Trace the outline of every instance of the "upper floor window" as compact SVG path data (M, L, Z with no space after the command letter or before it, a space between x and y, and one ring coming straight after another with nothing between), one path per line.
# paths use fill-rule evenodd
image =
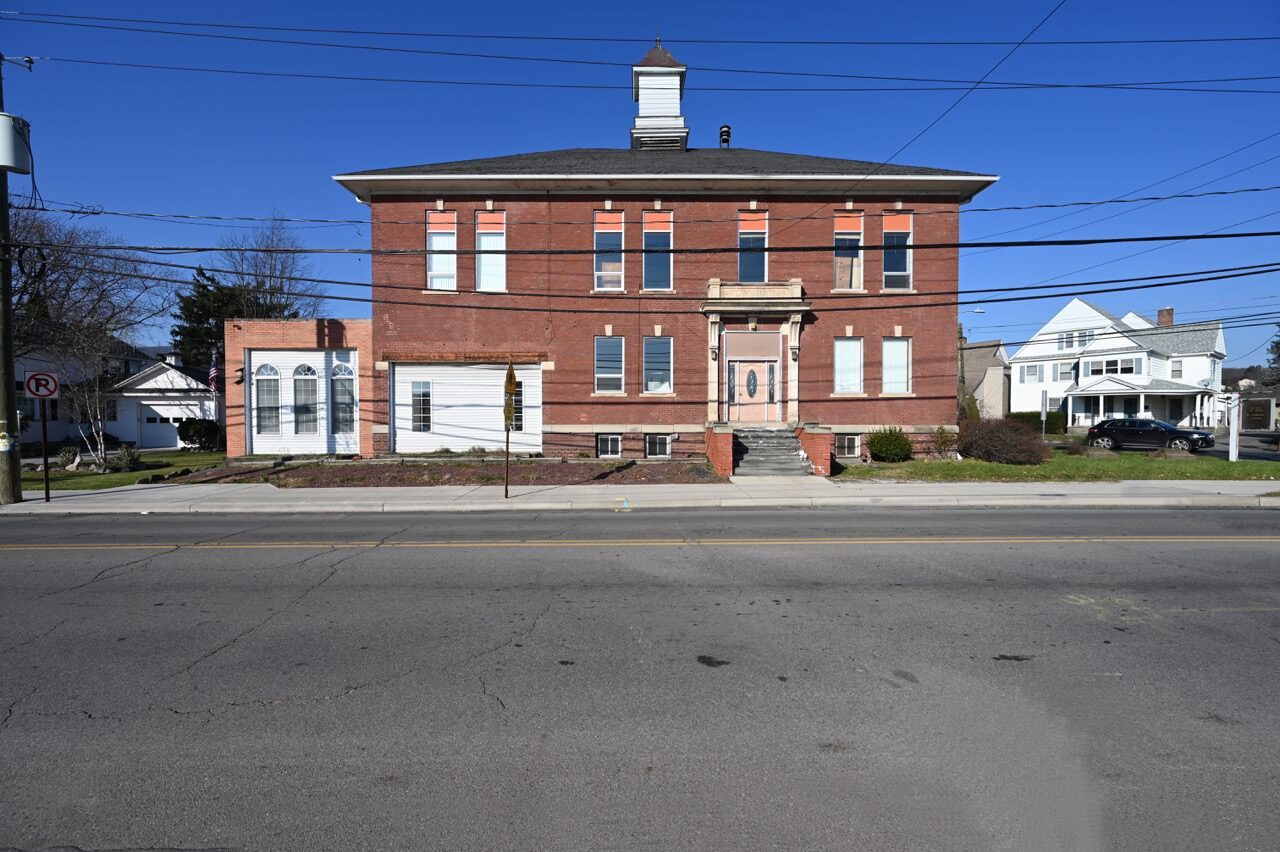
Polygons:
M1054 381L1072 381L1074 372L1074 362L1058 362L1054 364L1053 373L1053 377Z
M594 288L598 290L619 291L624 289L623 232L623 213L619 211L596 211L594 217Z
M862 212L837 211L835 215L834 250L834 289L845 290L859 290L863 288L860 248L862 237Z
M912 214L895 212L883 214L883 245L884 279L883 288L887 290L911 290L913 283L912 274L913 264L912 253L907 247L911 245L912 231Z
M1094 331L1090 330L1082 330L1080 331L1059 333L1057 336L1057 350L1063 350L1077 348L1082 348L1088 346L1094 338Z
M295 434L314 434L318 432L317 375L315 368L305 364L296 367L293 373L293 407Z
M1085 372L1087 376L1142 374L1142 358L1121 358L1117 359L1096 360L1085 362Z
M272 364L263 364L256 369L254 376L254 413L256 425L256 434L263 435L280 434L280 414L279 371Z
M1172 360L1170 363L1170 378L1183 378L1183 360Z
M476 211L476 290L483 292L502 292L506 290L507 255L503 254L488 254L484 252L501 252L506 250L505 211Z
M742 282L761 283L767 281L767 256L768 216L767 211L739 211L738 262L738 280Z
M671 290L673 278L673 257L671 253L673 234L673 213L669 211L644 211L643 216L643 247L645 251L643 258L643 279L642 286L644 290Z
M427 213L427 285L430 290L457 290L456 269L456 213L452 211L439 211Z
M623 386L624 341L621 337L607 337L595 337L594 366L595 379L594 388L596 392L622 392Z
M1020 378L1020 383L1038 383L1044 381L1044 364L1027 364L1020 366L1019 372Z

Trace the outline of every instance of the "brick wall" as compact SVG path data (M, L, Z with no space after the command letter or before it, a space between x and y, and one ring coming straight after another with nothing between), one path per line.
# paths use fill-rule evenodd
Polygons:
M226 375L225 401L227 454L231 457L242 456L246 453L245 390L252 377L244 374L245 351L263 349L353 349L357 351L360 446L362 455L370 454L374 413L369 401L380 384L383 388L381 394L385 401L386 373L375 373L372 355L371 321L362 319L257 320L231 319L224 323Z
M725 477L730 476L733 472L733 435L731 431L707 427L705 434L706 455L717 475Z
M832 473L835 446L833 434L829 432L808 430L803 427L796 428L796 434L806 455L814 467L814 473L818 475L827 476Z

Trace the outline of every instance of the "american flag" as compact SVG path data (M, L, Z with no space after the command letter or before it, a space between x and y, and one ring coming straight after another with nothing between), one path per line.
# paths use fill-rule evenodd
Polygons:
M219 364L220 358L220 350L215 347L212 351L208 377L208 385L215 394L218 389L218 381L220 377L220 368Z

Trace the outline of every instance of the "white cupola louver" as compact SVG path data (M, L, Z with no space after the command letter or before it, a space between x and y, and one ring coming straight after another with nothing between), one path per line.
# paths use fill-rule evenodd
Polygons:
M631 148L639 150L683 150L687 148L688 129L681 114L681 106L686 70L662 45L659 38L642 60L633 67L633 98L638 104L638 110L631 133Z

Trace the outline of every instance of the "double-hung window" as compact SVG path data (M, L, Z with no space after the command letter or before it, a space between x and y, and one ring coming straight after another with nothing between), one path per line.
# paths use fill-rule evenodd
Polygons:
M1019 370L1020 374L1020 383L1040 383L1044 381L1045 372L1043 364L1028 364L1026 365L1021 365Z
M331 414L333 434L349 434L355 432L355 381L354 372L348 364L339 363L334 366L331 377Z
M503 252L506 248L506 234L505 211L476 211L476 218L476 290L482 292L502 292L506 290L506 255L501 253L489 254L485 252Z
M254 376L254 410L257 435L274 435L280 433L280 388L279 371L272 364L263 364L256 369Z
M668 434L645 434L645 454L646 458L671 458L671 436Z
M1074 362L1055 362L1053 370L1053 381L1071 381L1073 378Z
M594 218L594 286L595 290L620 291L624 289L623 228L623 213L619 211L595 211Z
M414 381L411 385L411 432L430 432L432 425L432 383L428 381Z
M863 343L861 338L853 337L843 337L834 339L834 392L838 394L855 393L863 393Z
M624 339L620 337L598 336L595 339L594 364L595 392L623 392Z
M645 337L643 341L643 365L644 393L671 393L673 388L673 346L671 337Z
M1183 377L1183 361L1175 359L1170 362L1170 377L1172 378L1179 379Z
M671 252L673 236L673 213L669 211L644 211L643 216L643 275L642 286L643 290L668 291L673 288L673 256Z
M912 253L907 247L911 245L912 231L912 214L899 212L883 214L883 259L884 267L883 290L912 290Z
M305 364L296 367L293 373L293 400L294 434L316 434L318 430L317 374L314 368Z
M739 282L760 283L767 281L768 265L767 260L768 216L767 211L739 211L738 260L738 278Z
M622 456L622 443L620 434L597 434L597 456L601 458L618 458Z
M837 211L835 215L834 250L834 290L863 290L862 269L860 250L862 238L862 212Z
M456 269L457 265L456 215L454 211L427 212L427 289L432 290L441 290L452 291L457 289Z
M911 337L887 337L883 339L882 360L882 392L904 394L911 393Z

